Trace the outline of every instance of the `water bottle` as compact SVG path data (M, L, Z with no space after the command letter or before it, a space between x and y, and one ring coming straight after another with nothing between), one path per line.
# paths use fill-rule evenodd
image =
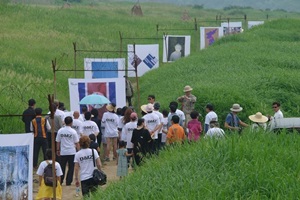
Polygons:
M78 187L76 187L76 195L74 196L78 197L80 192L80 188Z

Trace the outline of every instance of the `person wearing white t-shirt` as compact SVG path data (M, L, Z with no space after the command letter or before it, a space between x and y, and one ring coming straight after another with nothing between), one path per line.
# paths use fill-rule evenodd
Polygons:
M218 121L218 117L216 113L214 112L214 108L212 104L208 104L206 105L206 109L207 115L205 117L205 121L204 132L207 133L207 132L210 128L210 122L213 121Z
M79 141L77 133L71 126L73 121L72 117L69 116L65 118L64 122L67 126L63 127L58 131L56 139L57 145L57 155L60 156L60 164L63 172L61 184L62 184L64 180L65 174L66 165L68 164L68 170L66 178L66 185L71 185L72 181L73 181L74 167L74 155L76 154L76 150L79 150Z
M95 122L91 120L91 112L86 112L85 115L85 120L82 124L82 131L83 133L81 134L88 136L91 134L94 134L96 137L99 133L99 129L98 126Z
M95 168L94 166L94 162L95 162L95 166L100 170L101 170L101 163L100 158L96 150L95 149L91 149L89 148L90 144L90 140L88 136L84 135L80 138L79 142L81 150L80 150L76 153L74 158L75 168L75 179L76 183L75 184L78 188L81 184L81 188L82 194L85 197L90 195L90 192L94 193L97 189L98 185L95 184L92 177L93 172ZM79 178L79 173L80 174L80 180ZM94 160L93 157L93 153L94 155ZM91 152L94 151L94 153Z
M106 145L107 149L106 150L105 161L110 161L109 156L111 145L113 146L113 159L116 159L117 157L117 151L116 153L117 147L117 141L119 136L118 132L118 128L119 118L116 113L115 115L116 108L115 104L110 104L106 106L107 112L104 113L102 119L102 123L104 126L104 134L106 141L107 144Z
M157 144L158 140L158 132L161 126L160 125L161 123L159 118L158 115L153 112L154 107L153 106L151 103L148 103L146 108L147 114L142 117L145 121L145 125L148 130L149 131L151 136L155 143L152 148L153 151L156 152L157 148L156 142Z
M172 101L172 103L171 101L169 105L170 111L172 106L172 111L168 114L169 122L168 127L172 126L171 125L171 121L172 115L176 114L180 119L179 124L180 126L184 127L185 125L186 118L184 113L183 111L178 109L178 102L174 101ZM173 111L174 109L175 107L175 112Z
M78 138L80 138L83 133L82 121L79 118L80 115L78 111L74 111L73 116L73 120L72 127L77 133L78 134Z
M36 199L42 199L46 198L49 199L53 197L53 188L45 185L44 179L43 178L45 169L50 163L52 166L52 151L51 149L47 149L45 154L46 160L42 161L39 166L36 173L39 177L39 190L37 196L36 194ZM55 162L55 167L57 184L56 189L56 197L59 199L61 199L62 195L62 188L60 183L61 181L61 177L63 174L60 164L57 162Z
M158 134L158 139L154 141L154 145L157 147L154 147L158 150L162 149L161 148L161 141L162 135L163 119L163 115L160 111L159 113L160 105L158 102L155 102L154 105L154 109L153 113L154 113L159 117L160 125L159 123ZM157 152L158 154L158 151Z
M166 143L167 137L166 138L168 131L168 114L169 114L167 110L163 110L162 112L163 116L163 121L162 119L163 123L162 132L161 144L161 148L165 148L164 147Z
M59 109L59 100L55 99L57 100L54 100L54 104L55 104L57 108L55 114L56 115L60 117L62 121L63 122L64 122L65 116L65 112Z
M275 112L273 117L269 116L269 120L279 119L284 118L282 111L280 109L280 103L278 102L273 102L272 107L274 111Z
M210 129L209 129L204 137L205 138L221 138L225 137L225 134L224 129L223 131L220 127L219 129L219 125L217 121L211 121L210 124Z
M122 130L122 138L121 140L126 142L126 146L128 154L132 154L133 152L133 143L131 141L132 137L132 133L135 128L137 128L137 119L138 117L136 113L134 112L133 111L130 115L131 122L126 123ZM130 158L133 156L127 156L128 165L130 162Z

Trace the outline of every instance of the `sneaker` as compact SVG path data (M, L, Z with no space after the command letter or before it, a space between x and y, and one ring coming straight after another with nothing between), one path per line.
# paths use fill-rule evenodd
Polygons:
M113 160L116 160L115 156L114 158L113 156Z
M104 161L109 162L110 160L107 156L104 160Z

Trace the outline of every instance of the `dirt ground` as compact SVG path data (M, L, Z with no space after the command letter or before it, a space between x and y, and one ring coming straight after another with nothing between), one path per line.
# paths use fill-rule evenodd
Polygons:
M107 177L107 184L103 186L100 186L104 188L112 182L115 181L119 180L119 177L116 176L117 170L117 168L116 161L111 160L110 162L102 162L102 170L106 173ZM81 191L79 197L76 197L76 191L75 182L75 178L74 178L71 186L66 186L65 184L65 180L62 186L62 200L77 200L82 199ZM33 193L34 199L37 194L38 190L38 183L33 183ZM38 181L38 176L35 174L33 174L33 179L37 179ZM132 169L129 169L129 173L131 170Z

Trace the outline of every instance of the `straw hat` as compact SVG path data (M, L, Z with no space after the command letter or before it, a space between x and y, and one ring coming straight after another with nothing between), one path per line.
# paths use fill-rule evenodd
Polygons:
M115 108L112 104L108 104L106 107L107 110L111 112L113 111L116 112L116 106Z
M258 112L254 115L250 115L249 118L251 121L259 123L264 123L268 121L268 117L267 117L261 114L263 113L260 112Z
M147 108L147 105L143 105L142 104L141 109L144 113L147 113L146 106Z
M242 106L241 108L239 104L233 104L232 108L229 109L234 112L239 112L243 110Z
M146 111L148 112L152 112L154 109L154 108L153 104L149 103L148 103L146 107Z
M186 86L185 86L183 91L186 92L192 91L194 89L192 88L188 85Z

